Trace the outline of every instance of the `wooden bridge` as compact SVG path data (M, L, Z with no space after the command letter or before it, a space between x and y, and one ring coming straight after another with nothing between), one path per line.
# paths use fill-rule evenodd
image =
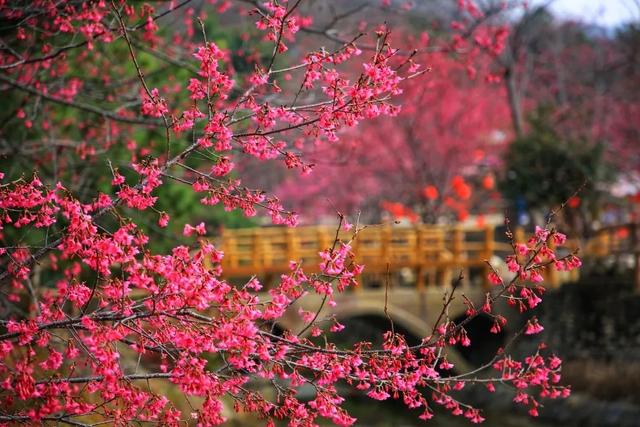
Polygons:
M465 279L459 290L468 298L481 304L487 285L485 278L489 272L485 260L489 260L496 254L511 251L511 246L505 242L496 241L494 227L473 228L424 226L402 227L384 225L368 227L359 232L352 244L356 262L366 265L363 277L359 278L360 286L352 291L336 295L336 308L330 308L324 304L319 296L312 294L298 301L278 323L281 328L295 332L303 330L305 326L297 313L299 308L314 312L321 310L318 319L333 316L342 322L359 317L374 317L385 318L388 313L397 325L416 337L428 336L441 311L443 294L462 270ZM267 287L276 275L290 272L289 260L301 261L305 272L318 272L320 261L319 252L331 247L336 238L346 241L352 240L352 233L329 226L311 226L292 228L273 227L229 230L223 232L217 246L224 252L223 274L227 279L241 278L258 274ZM454 319L463 314L466 308L458 297L448 309L448 315ZM471 365L453 349L450 353L450 361L460 369L468 369ZM472 285L471 277L481 280L479 285ZM387 300L387 313L383 312Z
M419 290L428 284L434 285L451 276L450 271L454 268L485 268L484 260L489 260L497 248L492 227L482 229L448 228L428 226L396 227L386 225L370 227L360 231L352 246L357 262L365 265L367 276L410 269L415 276L415 285ZM250 275L259 272L267 276L288 272L290 260L301 261L306 272L318 272L320 260L318 253L330 247L336 238L346 241L351 240L351 233L327 226L312 226L295 228L279 228L281 227L226 230L222 233L221 248L225 254L223 261L223 272L228 277Z
M365 265L360 287L336 296L337 308L328 308L316 294L302 299L281 320L279 326L295 332L304 329L304 325L297 313L299 307L313 312L320 310L319 320L330 315L343 320L350 318L366 316L386 317L384 310L386 300L388 313L396 323L416 337L429 335L441 311L444 292L448 291L453 280L462 272L465 278L456 292L481 305L489 286L486 278L489 271L487 260L500 270L499 259L512 252L511 244L490 226L480 228L455 226L449 227L419 225L412 227L382 225L369 227L359 232L352 245L356 261ZM330 247L336 238L346 241L350 241L353 234L327 225L292 228L274 227L224 230L216 246L224 251L223 276L232 280L258 274L266 285L277 275L289 272L289 260L301 261L305 272L318 272L320 261L319 252ZM607 257L637 247L637 241L632 241L639 227L626 225L630 231L625 235L619 231L621 227L604 229L582 245L581 256ZM545 286L556 287L565 282L577 280L577 271L559 273L551 270L546 273ZM462 316L466 309L461 298L456 298L448 310L448 316L453 319ZM450 361L461 369L468 369L471 365L453 348L450 352ZM515 239L519 242L525 241L523 230L515 230ZM569 242L568 247L578 246L578 242Z
M452 277L457 277L460 271L464 271L466 278L481 282L484 288L488 288L486 277L489 271L486 261L496 261L495 256L502 258L512 252L511 246L502 233L497 234L494 226L476 227L419 225L411 227L381 225L368 227L359 232L352 245L357 263L364 264L367 277L402 272L412 286L419 290L429 286L449 285ZM235 229L225 229L216 244L225 254L222 265L225 277L230 278L261 274L265 279L289 271L289 260L300 261L307 272L318 272L320 260L318 253L330 247L336 238L346 242L352 239L352 233L329 226L309 226L296 228L274 227ZM584 241L568 241L566 247L570 250L580 249L580 256L602 259L631 255L637 257L640 253L640 224L623 224L600 229L590 238ZM577 280L576 273L569 275L556 274L550 271L545 278L545 286L556 287L565 282ZM522 242L526 240L524 231L517 227L514 232L515 241Z
M495 227L449 227L420 225L412 227L398 227L384 225L368 227L359 232L352 244L356 262L364 264L367 278L399 272L419 291L428 286L446 285L463 270L465 278L480 279L484 289L488 288L486 277L490 270L486 263L496 256L503 256L512 252L511 245L504 239L496 239ZM319 252L330 247L336 238L346 241L351 240L352 233L327 226L311 226L295 228L271 227L228 230L223 231L218 247L224 251L223 270L225 277L236 277L249 276L257 273L268 279L273 275L289 272L289 260L300 261L307 272L318 272L320 261ZM550 275L550 286L556 286L570 278ZM524 233L516 230L516 240L524 241ZM377 281L364 279L365 286Z

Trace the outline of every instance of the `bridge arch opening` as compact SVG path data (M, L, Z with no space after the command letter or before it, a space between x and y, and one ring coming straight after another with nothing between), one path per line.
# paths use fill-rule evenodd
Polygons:
M345 330L337 334L332 335L331 339L339 345L346 346L350 346L355 343L363 341L370 342L376 348L380 348L383 342L383 336L385 332L391 330L391 325L389 320L384 314L372 313L365 313L361 314L340 317L338 320L345 325ZM428 326L426 322L419 328L420 333L416 333L415 324L397 316L394 319L393 328L395 332L404 336L409 346L414 346L420 344L424 336L430 333L432 329ZM441 375L446 376L460 374L468 371L476 367L468 362L466 358L462 357L457 348L453 347L448 347L447 354L448 361L454 364L454 368L450 370L442 370L438 369Z
M504 346L507 334L502 330L496 334L490 332L493 322L489 316L480 314L465 325L466 332L471 341L471 346L465 347L459 344L455 346L460 355L470 364L477 367L487 363L494 357L498 349ZM463 315L454 319L456 324L462 322L467 316Z
M280 324L276 322L277 323L271 323L267 325L267 329L269 329L272 334L281 337L284 335L286 328Z
M340 332L331 334L331 339L343 345L350 346L361 341L371 342L376 347L380 347L383 341L383 334L392 329L389 319L382 315L374 314L359 314L361 315L345 316L338 318L338 321L345 326L344 330ZM408 345L416 345L420 343L421 338L403 326L401 322L395 321L393 326L396 333L403 335L407 341Z

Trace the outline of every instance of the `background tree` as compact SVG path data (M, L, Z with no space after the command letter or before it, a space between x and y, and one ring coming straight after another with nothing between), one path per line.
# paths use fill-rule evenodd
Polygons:
M501 86L486 82L482 77L469 76L469 67L446 54L430 54L415 60L429 67L430 71L402 84L401 111L397 116L372 121L349 133L340 141L329 146L310 147L304 155L317 165L315 174L302 178L291 176L277 191L283 198L294 202L295 209L308 218L337 209L343 212L362 212L363 218L379 221L380 207L391 209L394 216L403 216L400 211L405 210L430 223L447 218L464 220L472 208L477 212L486 212L491 206L496 209L493 184L493 172L499 164L501 152L508 139L509 112ZM484 71L488 64L486 57L479 57L474 66Z
M553 125L560 137L591 145L601 141L608 160L617 165L621 174L633 173L637 168L637 151L632 148L638 129L636 92L629 85L638 85L638 50L630 46L637 39L637 24L632 23L614 32L577 22L568 22L555 19L545 7L535 7L523 12L505 42L505 50L496 60L496 65L504 70L504 82L508 97L515 136L521 136L527 131L524 117L540 107L553 105L555 110Z
M600 142L590 144L582 140L568 140L559 135L553 124L554 117L550 109L540 109L531 115L527 134L514 140L509 146L505 154L505 171L499 185L504 196L510 203L514 211L533 213L534 220L544 221L544 215L568 200L568 205L561 215L568 226L577 234L588 233L590 226L601 214L602 204L608 192L606 184L611 182L614 175L612 166L606 161L604 154L604 144Z

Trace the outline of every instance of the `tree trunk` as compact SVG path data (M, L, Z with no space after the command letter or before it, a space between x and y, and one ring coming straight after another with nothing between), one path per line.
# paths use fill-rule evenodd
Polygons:
M516 87L515 76L511 67L510 67L505 70L504 76L507 90L509 106L514 130L517 138L521 138L523 129L521 107L520 102Z

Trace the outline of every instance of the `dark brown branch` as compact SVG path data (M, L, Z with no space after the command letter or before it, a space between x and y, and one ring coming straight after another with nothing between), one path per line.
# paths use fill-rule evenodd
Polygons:
M129 118L118 114L112 111L105 110L95 106L81 102L69 101L52 96L39 91L27 85L22 84L15 80L7 76L0 74L0 80L15 88L58 104L67 106L91 113L116 121L125 123L138 124L153 126L161 126L161 121L138 118Z
M83 383L98 381L102 381L104 378L104 376L88 376L84 377L58 378L53 378L51 379L38 381L36 384L47 384L68 383L72 384ZM136 374L124 375L120 378L124 380L131 381L139 380L156 379L160 379L169 378L173 375L170 373L151 373L147 374Z

